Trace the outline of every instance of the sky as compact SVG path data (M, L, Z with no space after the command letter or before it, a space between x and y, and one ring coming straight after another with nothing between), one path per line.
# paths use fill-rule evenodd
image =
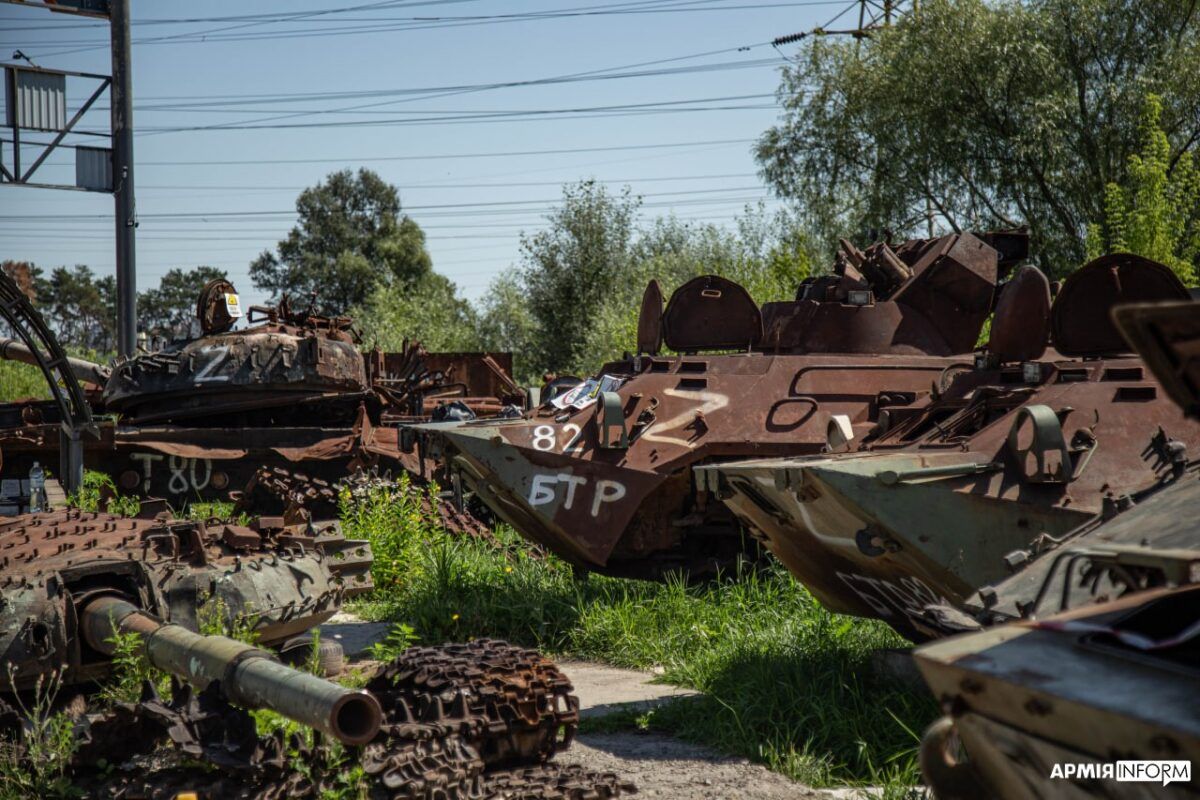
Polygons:
M750 203L777 204L757 173L752 144L780 115L774 95L785 58L769 44L773 38L853 16L857 3L841 0L392 0L339 4L335 1L133 0L133 75L138 289L152 288L168 269L206 264L226 270L247 304L268 299L249 281L249 263L291 229L296 195L337 169L369 167L399 189L404 210L424 228L435 269L452 279L469 299L480 299L492 278L519 260L519 234L538 229L568 182L594 178L617 190L626 185L644 198L644 218L672 214L682 219L729 223ZM114 273L113 201L110 195L0 185L0 259L30 260L47 271L58 265L86 264L101 275ZM43 68L109 73L107 22L0 2L0 64L18 49ZM37 175L45 181L74 182L74 153L68 150L52 155ZM108 131L107 96L80 122L80 130ZM94 81L68 80L69 114L93 91ZM81 135L67 140L93 145L104 140Z

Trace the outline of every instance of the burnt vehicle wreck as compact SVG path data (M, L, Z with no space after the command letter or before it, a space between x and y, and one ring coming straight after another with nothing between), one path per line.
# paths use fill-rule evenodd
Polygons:
M828 455L726 463L697 470L697 480L712 489L762 536L768 548L832 611L882 619L910 638L919 639L961 631L978 591L1042 561L1086 521L1136 503L1179 478L1181 466L1200 443L1200 431L1186 420L1141 357L1132 353L1108 315L1113 307L1126 302L1188 299L1188 292L1168 268L1139 257L1119 254L1100 258L1069 276L1051 305L1048 282L1034 267L1021 268L1007 284L998 303L989 345L973 359L956 365L938 390L904 409L887 409L872 426L851 437L831 428ZM1043 566L1029 573L1032 582Z
M664 308L658 282L650 282L642 302L636 355L604 366L594 379L557 396L519 418L417 426L415 438L421 454L444 463L441 484L472 492L527 538L548 548L580 568L623 577L656 578L677 569L697 578L732 566L746 553L757 553L741 524L705 485L692 483L693 466L761 456L822 452L831 421L861 432L880 416L914 405L945 379L974 346L991 308L997 277L1023 256L1024 239L1014 233L995 237L960 234L890 246L884 242L861 251L845 241L833 274L803 281L794 300L757 305L740 285L711 274L680 285Z
M1008 623L923 646L914 653L918 667L945 712L922 739L921 766L927 782L939 800L991 797L1004 798L1195 797L1197 782L1181 768L1200 759L1200 527L1200 470L1195 460L1178 460L1175 480L1080 527L1046 557L982 594L975 609L981 624ZM1200 413L1200 303L1182 302L1123 306L1114 311L1118 324L1172 398L1194 421ZM1118 774L1121 762L1154 762L1155 775Z
M236 329L225 298L237 296L229 283L215 280L202 291L196 307L201 336L165 344L108 368L71 358L71 369L85 384L87 401L97 421L97 436L83 439L84 465L112 476L121 492L167 499L177 506L193 500L229 500L263 468L286 478L329 485L359 470L416 471L416 461L398 448L395 423L436 418L447 403L481 417L524 402L523 391L512 382L510 353L429 353L413 342L400 353L362 352L351 319L321 316L311 308L293 309L286 298L276 307L250 307L248 328ZM0 446L6 455L2 477L26 476L35 460L45 465L57 456L60 418L56 405L43 400L0 405ZM11 515L28 505L20 496L0 499ZM24 347L10 346L3 351L6 357L33 361ZM254 510L279 514L285 504L276 502Z

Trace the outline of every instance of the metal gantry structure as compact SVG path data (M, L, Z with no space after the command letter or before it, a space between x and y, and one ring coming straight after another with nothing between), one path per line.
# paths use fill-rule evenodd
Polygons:
M136 211L134 181L130 0L0 0L4 2L45 8L55 12L107 19L111 29L111 75L49 69L29 64L5 63L6 126L10 131L11 154L6 154L0 139L0 184L111 193L114 198L117 306L117 354L128 357L135 353L137 328L136 303ZM107 88L110 94L110 147L86 147L62 143ZM38 180L37 171L52 153L61 148L72 148L76 155L76 179L72 185ZM99 82L97 88L68 120L66 102L66 84L68 77ZM43 148L28 168L22 169L22 149L31 143L22 141L23 130L55 134L51 141L35 143Z

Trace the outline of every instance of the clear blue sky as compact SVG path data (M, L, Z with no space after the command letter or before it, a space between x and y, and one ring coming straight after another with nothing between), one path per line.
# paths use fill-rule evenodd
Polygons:
M777 36L818 26L852 4L848 0L795 2L780 0L396 0L392 2L281 2L133 0L139 289L149 288L170 268L208 264L226 269L248 302L266 299L249 284L248 263L288 232L296 193L338 168L368 166L399 188L406 211L425 228L435 268L455 281L469 298L479 298L491 278L518 259L518 232L535 229L563 183L588 178L628 184L646 199L646 216L673 213L682 218L728 222L751 199L768 197L751 155L751 142L778 117L773 97L783 60L767 42ZM32 261L46 269L62 264L87 264L103 275L114 271L111 196L4 186L0 188L0 257ZM0 2L0 61L19 48L44 67L108 73L106 23ZM482 90L480 84L526 81L598 71L621 73L697 67L716 64L711 70ZM479 120L479 113L599 108L611 110ZM69 151L44 166L43 177L72 181L73 157ZM85 117L83 128L106 130L106 110ZM251 130L210 129L233 124L310 126ZM659 149L597 149L713 141L725 142ZM89 89L78 81L68 89L74 103ZM400 93L439 87L476 87L465 91ZM465 156L568 149L559 154ZM665 103L704 110L658 113ZM279 21L277 15L331 11L342 10ZM605 13L548 17L573 9ZM274 19L212 19L276 14ZM217 212L227 216L181 216Z

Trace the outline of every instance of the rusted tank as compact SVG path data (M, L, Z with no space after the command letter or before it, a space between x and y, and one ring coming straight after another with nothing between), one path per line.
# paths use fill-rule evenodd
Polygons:
M1067 278L1052 305L1046 279L1032 267L1019 270L1001 293L987 349L954 367L934 393L905 408L886 410L873 425L846 435L831 426L827 455L726 463L697 470L697 481L723 496L728 506L763 537L769 549L832 611L880 618L915 640L960 630L976 592L1042 560L1084 522L1136 503L1176 480L1187 457L1200 443L1200 430L1188 422L1141 357L1132 353L1109 316L1113 307L1126 302L1187 299L1189 293L1166 267L1136 256L1112 254L1084 266Z
M415 341L398 353L361 352L351 319L320 316L312 308L294 309L286 298L277 306L248 308L249 328L233 330L240 309L232 285L214 280L200 295L196 313L202 336L165 344L115 365L109 377L99 365L71 364L74 371L101 385L88 393L99 435L83 439L85 466L113 475L121 492L169 499L176 507L193 500L228 500L247 485L259 468L264 467L332 484L359 469L415 470L416 460L399 450L395 427L398 422L430 419L444 404L459 403L481 417L524 402L523 392L512 382L510 353L428 353ZM48 400L0 405L0 446L5 454L3 477L26 477L35 460L44 464L57 452L60 409ZM16 513L24 509L20 493L0 493L0 512ZM24 358L18 347L7 349L11 357ZM283 507L269 506L260 510L278 514Z
M664 309L658 282L649 284L642 303L636 355L603 367L592 380L558 396L520 418L419 426L421 453L445 461L443 485L468 488L524 536L547 547L579 567L620 576L654 578L679 569L697 577L732 565L741 554L754 549L737 521L705 485L693 485L691 467L747 457L821 452L833 421L861 432L880 416L910 407L949 379L961 354L971 352L990 309L1001 260L998 251L978 236L963 234L860 249L844 242L833 274L804 281L794 300L757 305L740 285L711 274L679 286Z
M98 596L119 596L159 619L196 631L201 613L222 614L229 623L236 614L252 620L262 645L275 647L329 619L345 599L373 589L370 570L371 552L366 541L346 540L335 525L285 527L263 519L250 527L215 521L205 522L174 519L164 512L151 518L136 519L70 509L25 515L0 522L0 651L10 675L0 675L0 687L31 688L44 673L66 667L63 678L66 683L84 683L104 676L109 668L108 659L79 636L83 608Z

